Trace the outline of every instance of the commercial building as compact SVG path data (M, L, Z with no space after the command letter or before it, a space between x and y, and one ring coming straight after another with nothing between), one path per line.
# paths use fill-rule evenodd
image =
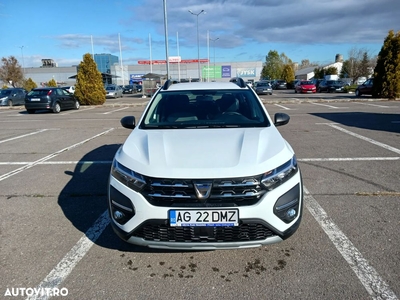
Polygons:
M148 73L167 74L167 65L166 60L143 60L133 65L121 65L118 61L118 57L110 54L95 54L94 59L100 72L109 75L104 81L105 84L111 84L124 85L133 82L141 81L141 77ZM200 59L200 64L202 81L228 81L233 77L241 77L249 81L255 81L259 80L263 65L262 61L212 63L207 59ZM58 67L54 63L51 67L47 66L43 66L35 68L24 68L24 73L26 78L31 78L38 86L42 86L53 78L59 85L72 85L76 83L77 66L65 67ZM198 59L176 60L169 60L169 78L178 81L198 81Z

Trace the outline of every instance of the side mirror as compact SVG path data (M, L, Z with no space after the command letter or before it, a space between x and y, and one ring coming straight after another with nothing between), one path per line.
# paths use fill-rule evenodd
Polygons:
M123 117L120 122L123 127L129 129L134 129L135 127L135 117L133 116L125 116L127 117Z
M276 126L280 126L285 125L289 122L290 118L289 115L288 115L284 113L276 113L274 116L274 125Z

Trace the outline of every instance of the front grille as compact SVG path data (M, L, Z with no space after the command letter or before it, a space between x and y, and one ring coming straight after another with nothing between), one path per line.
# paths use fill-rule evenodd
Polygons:
M276 234L264 225L259 223L243 223L238 226L232 227L171 227L167 225L165 221L155 220L150 220L143 224L131 234L133 236L142 238L148 241L171 242L197 243L218 242L240 242L265 240L266 238L276 236Z
M255 177L247 177L237 178L201 180L191 179L166 179L146 177L146 185L142 193L147 200L154 206L171 207L175 206L186 207L195 207L214 206L218 207L231 206L244 206L253 205L259 201L266 192L262 187L261 182L261 176ZM196 196L195 185L198 182L206 182L212 184L210 196L206 199L200 199Z

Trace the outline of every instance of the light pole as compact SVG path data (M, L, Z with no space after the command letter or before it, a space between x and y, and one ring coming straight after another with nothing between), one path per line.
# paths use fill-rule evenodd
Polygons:
M23 75L24 73L24 59L23 50L24 46L20 46L21 49L22 61Z
M197 40L198 56L198 73L199 81L203 81L201 79L200 66L200 62L199 45L199 31L198 18L201 13L206 13L204 12L206 11L202 10L198 13L197 14L192 12L190 9L189 12L197 17Z
M213 48L214 54L214 66L213 70L214 76L214 82L215 80L215 43L218 39L219 41L219 38L215 38L215 39L210 38L210 39L213 43L213 46L214 50Z
M163 0L164 8L164 25L165 43L166 59L166 63L167 81L169 78L169 58L168 41L168 37L167 20L167 7L166 0Z

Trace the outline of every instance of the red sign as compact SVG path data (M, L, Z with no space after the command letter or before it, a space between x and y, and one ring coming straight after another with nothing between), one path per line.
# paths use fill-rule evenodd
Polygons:
M150 61L151 63L152 64L166 64L166 60L151 60L153 61L147 60L141 60L137 62L139 63L137 64L144 65L150 65ZM198 63L198 59L188 59L186 60L181 60L181 63ZM200 63L206 63L210 61L207 59L200 59ZM179 62L177 62L169 62L175 64Z

